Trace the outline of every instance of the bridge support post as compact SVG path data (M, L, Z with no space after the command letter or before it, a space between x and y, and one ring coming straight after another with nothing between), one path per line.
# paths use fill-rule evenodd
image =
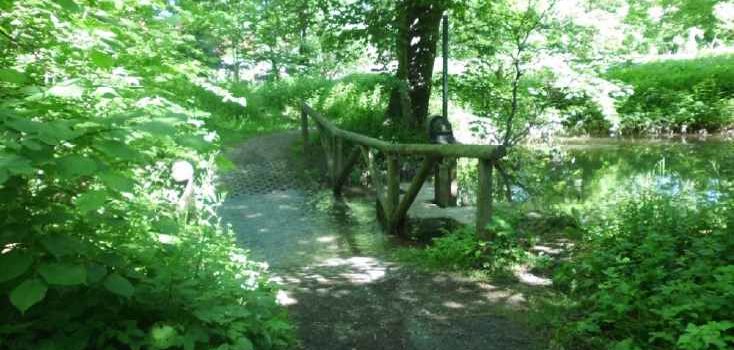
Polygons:
M331 174L332 186L336 185L339 178L341 172L344 166L344 154L343 150L344 146L344 141L340 138L332 135L333 149L333 165L331 170Z
M339 171L338 176L333 186L333 192L335 196L340 197L342 193L342 188L347 181L354 167L358 163L361 152L360 147L355 145L352 149L349 155L345 161L343 167Z
M479 159L478 171L479 181L479 186L477 200L476 227L476 234L478 239L488 241L493 238L487 227L491 220L493 207L493 166L494 168L493 160L489 159Z
M301 105L301 130L303 142L303 147L304 155L307 154L308 150L309 137L308 122L308 114L306 110L305 106Z
M385 211L387 218L387 226L391 229L396 226L394 221L395 219L395 212L399 204L400 188L399 157L396 155L389 154L387 157L387 188L385 206L386 204Z
M403 226L407 217L408 210L415 200L421 188L430 174L439 158L431 157L426 157L421 166L418 172L414 177L410 185L410 186L395 210L391 221L392 225L389 228L390 233L399 233Z
M453 186L456 174L456 159L444 158L435 166L434 183L434 200L437 205L441 207L453 207L457 205L457 199L453 192Z

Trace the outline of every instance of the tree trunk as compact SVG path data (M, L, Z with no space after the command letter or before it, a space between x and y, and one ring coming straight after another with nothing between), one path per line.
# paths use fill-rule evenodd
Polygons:
M407 92L405 86L397 86L392 90L388 111L390 117L411 127L422 128L427 117L432 84L433 67L436 56L440 22L445 8L427 1L415 0L404 0L398 4L398 36L396 46L396 52L398 63L396 78L407 85ZM406 102L410 106L405 106Z

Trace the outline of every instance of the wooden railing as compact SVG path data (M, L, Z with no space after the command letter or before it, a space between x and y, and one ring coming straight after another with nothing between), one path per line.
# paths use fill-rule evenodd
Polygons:
M319 138L325 153L333 191L336 196L341 196L342 189L353 169L362 159L367 167L377 199L379 217L387 231L391 233L401 233L409 210L426 180L442 159L471 158L478 159L479 186L477 195L476 222L477 234L483 238L488 238L486 228L492 215L492 171L495 163L505 155L505 148L500 146L453 144L446 145L428 144L408 144L390 143L360 134L340 129L305 103L302 106L301 127L305 151L309 144L309 117L313 120L319 132ZM424 158L420 168L413 178L407 192L400 198L400 180L399 159L407 156ZM385 177L375 162L375 152L382 152L385 157L387 170Z

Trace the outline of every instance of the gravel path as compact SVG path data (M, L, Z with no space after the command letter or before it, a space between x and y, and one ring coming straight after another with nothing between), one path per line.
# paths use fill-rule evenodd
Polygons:
M230 151L230 157L237 166L236 170L223 176L224 185L232 190L221 210L222 217L237 231L239 242L252 252L254 258L268 262L275 280L280 286L279 301L289 309L293 321L296 325L303 349L325 350L336 349L451 349L534 349L533 336L526 325L525 300L523 295L512 290L452 275L420 272L390 260L389 253L399 243L382 233L375 221L373 199L356 197L340 201L333 199L328 190L319 185L318 175L295 150L298 134L288 132L254 138Z

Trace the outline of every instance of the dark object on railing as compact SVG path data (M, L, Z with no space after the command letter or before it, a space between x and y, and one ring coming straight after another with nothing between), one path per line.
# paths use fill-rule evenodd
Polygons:
M455 192L456 166L456 158L445 157L437 163L434 170L434 192L435 196L434 203L441 207L451 207L456 206L457 201ZM453 134L452 128L447 118L440 116L433 116L429 121L429 138L431 143L436 144L456 144L457 142Z
M457 143L455 138L453 134L452 128L447 118L440 116L432 116L429 121L429 130L428 130L430 142L434 144L453 144Z

